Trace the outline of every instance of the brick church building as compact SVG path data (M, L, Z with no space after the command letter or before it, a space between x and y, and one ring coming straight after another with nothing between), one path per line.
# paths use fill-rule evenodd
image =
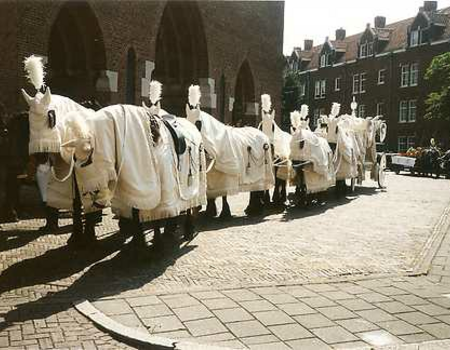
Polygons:
M300 79L300 103L309 105L313 123L320 114L329 114L332 102L338 102L342 104L341 113L350 113L350 104L354 96L359 105L357 112L360 117L383 115L388 124L387 149L394 151L403 151L412 146L427 146L432 136L445 148L450 147L450 122L427 121L422 118L425 113L425 100L431 88L423 77L434 56L450 51L450 8L438 9L437 1L425 1L415 17L386 25L386 17L376 16L373 24L367 24L365 31L348 37L344 29L336 29L335 40L326 39L321 45L314 46L312 40L305 40L303 49L295 47L292 54L288 59L288 69L298 72Z
M25 81L22 60L31 54L42 55L47 63L47 85L56 93L68 96L77 101L96 99L102 105L119 103L140 104L147 97L149 80L156 79L163 83L163 108L183 116L188 86L193 83L202 85L202 107L224 122L254 124L259 121L259 101L261 93L270 93L279 117L281 108L282 72L284 63L282 53L284 18L284 1L257 2L235 1L107 1L82 0L70 1L45 0L41 1L23 0L0 1L0 48L2 55L0 62L0 78L1 100L11 112L25 107L19 90L24 86L31 93L34 89Z

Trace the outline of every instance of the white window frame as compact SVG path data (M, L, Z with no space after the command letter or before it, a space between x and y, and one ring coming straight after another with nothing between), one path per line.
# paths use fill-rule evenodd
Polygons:
M410 73L409 82L409 86L416 86L418 85L419 73L419 65L417 62L415 63L410 64Z
M398 118L399 123L404 123L408 122L408 118L409 108L408 109L409 104L407 100L401 100L399 104L399 120Z
M410 47L415 47L419 46L420 42L421 32L420 27L416 30L411 31L410 36Z
M415 147L415 136L408 136L406 137L407 141L406 142L407 150L412 147Z
M315 99L319 99L320 98L320 94L321 82L320 80L316 80L315 83L315 90L314 97Z
M321 80L320 89L320 98L326 98L326 80Z
M367 76L367 72L366 74L365 72L360 74L359 82L360 90L359 92L361 93L365 93L366 91L366 86Z
M407 151L407 136L398 136L398 152L403 152ZM404 146L405 147L401 147L402 143Z
M384 107L385 103L383 102L378 102L376 105L376 115L379 116L383 116L384 114Z
M300 86L300 96L303 97L306 95L306 83L301 83Z
M341 77L336 77L335 80L335 91L340 91L341 89Z
M401 79L400 86L403 87L407 87L409 86L410 76L410 68L409 64L405 64L401 65Z
M366 114L366 106L364 104L360 104L359 106L358 104L358 117L361 118L365 118Z
M360 75L358 74L353 74L353 88L352 90L353 94L358 94L360 89L360 82L359 84Z
M379 70L378 71L378 80L377 84L380 85L385 84L385 80L386 78L385 73L386 75L386 69L381 69Z
M408 122L415 122L417 117L417 100L409 100L408 103Z

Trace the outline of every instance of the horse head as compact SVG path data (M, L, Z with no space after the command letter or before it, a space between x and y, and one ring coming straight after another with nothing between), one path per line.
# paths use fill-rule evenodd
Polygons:
M195 125L201 133L202 128L202 124L200 104L201 93L199 85L190 85L188 92L188 102L186 105L186 116L189 121Z

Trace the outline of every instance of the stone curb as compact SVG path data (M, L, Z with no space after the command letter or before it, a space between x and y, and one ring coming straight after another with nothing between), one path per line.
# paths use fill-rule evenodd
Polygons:
M115 321L101 312L96 308L87 300L76 302L74 304L75 309L93 322L96 326L107 331L107 332L127 341L147 346L151 349L158 350L233 350L229 348L175 340L151 335L123 325Z

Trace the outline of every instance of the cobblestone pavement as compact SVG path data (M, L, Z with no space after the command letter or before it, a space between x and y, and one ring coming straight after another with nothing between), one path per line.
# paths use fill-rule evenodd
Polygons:
M106 315L126 326L175 339L186 339L232 347L248 347L256 349L314 349L345 348L412 343L450 338L450 237L446 236L434 259L429 276L409 277L427 262L428 253L439 237L433 228L448 206L450 190L449 181L389 175L389 191L383 193L369 186L358 189L357 196L315 207L306 211L290 207L287 211L253 219L243 218L244 196L232 199L233 219L223 222L202 219L200 234L191 242L175 249L168 245L162 252L151 248L138 254L126 246L110 214L99 230L100 243L94 248L76 252L64 247L69 234L40 235L35 228L43 223L38 220L30 220L15 224L1 224L0 241L0 348L125 348L131 346L119 342L95 328L93 324L71 307L73 302L85 298Z

